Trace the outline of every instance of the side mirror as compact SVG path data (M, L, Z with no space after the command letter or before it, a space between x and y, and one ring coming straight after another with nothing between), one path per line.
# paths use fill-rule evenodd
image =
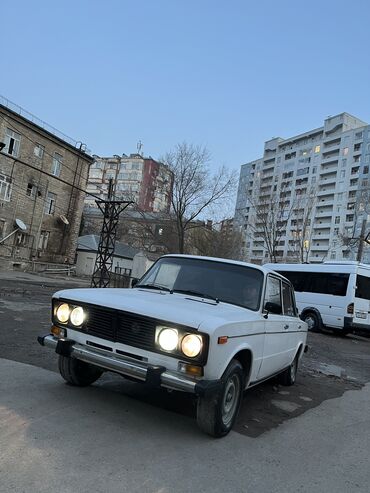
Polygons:
M133 278L131 282L131 288L134 288L138 282L139 279L137 278Z
M271 302L266 302L264 308L267 313L280 314L282 314L282 306L279 304Z

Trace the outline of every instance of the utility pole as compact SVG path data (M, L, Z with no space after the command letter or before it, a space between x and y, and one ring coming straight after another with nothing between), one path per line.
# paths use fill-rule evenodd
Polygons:
M98 249L94 270L91 281L91 287L97 287L102 288L109 287L112 268L114 250L115 246L117 226L121 212L127 208L133 201L114 201L113 185L113 181L112 177L109 181L108 196L107 200L96 200L97 205L103 214L103 222Z

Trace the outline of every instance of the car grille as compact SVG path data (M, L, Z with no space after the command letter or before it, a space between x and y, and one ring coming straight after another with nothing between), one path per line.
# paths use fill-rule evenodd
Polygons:
M87 319L80 331L103 339L124 344L131 346L149 350L154 350L155 346L155 329L159 322L155 319L117 310L101 308L89 305L84 307L87 313Z

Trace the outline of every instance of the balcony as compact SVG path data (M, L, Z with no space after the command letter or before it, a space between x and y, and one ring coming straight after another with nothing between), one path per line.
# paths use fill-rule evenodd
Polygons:
M315 230L322 229L329 229L330 231L331 221L322 221L322 223L315 222L313 226L314 231Z
M328 189L323 189L318 191L317 193L317 197L334 196L335 192L335 187L331 187Z

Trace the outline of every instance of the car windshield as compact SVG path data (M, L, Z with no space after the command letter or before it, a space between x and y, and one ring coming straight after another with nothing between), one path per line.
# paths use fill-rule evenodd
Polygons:
M157 289L160 285L162 289L221 301L244 307L255 311L259 309L264 276L262 272L256 268L218 261L180 257L164 257L157 261L136 286Z

